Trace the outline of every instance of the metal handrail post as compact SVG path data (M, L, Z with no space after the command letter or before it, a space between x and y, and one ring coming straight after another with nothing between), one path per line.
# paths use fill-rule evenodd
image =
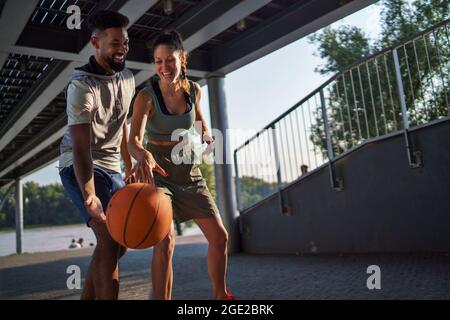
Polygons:
M326 110L325 99L322 88L320 91L320 96L322 115L324 126L326 138L327 154L329 162L329 167L331 187L336 191L340 191L343 189L342 185L337 182L336 178L334 165L333 161L334 157L334 153L332 147L331 135L329 123L327 114Z
M400 65L398 56L397 47L392 50L394 62L396 79L397 85L400 104L402 112L402 117L404 129L405 145L407 153L408 159L409 164L411 168L416 168L421 166L421 161L416 158L420 155L420 151L414 151L411 145L409 133L409 120L406 103L404 90L403 83L401 75ZM416 161L413 161L413 155L415 155Z

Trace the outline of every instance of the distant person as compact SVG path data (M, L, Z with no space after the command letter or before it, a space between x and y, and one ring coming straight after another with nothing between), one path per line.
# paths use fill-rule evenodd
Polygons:
M69 246L70 249L79 248L81 248L80 242L79 244L75 239L72 239L72 241L70 245Z
M72 72L67 89L67 111L68 127L60 144L60 177L66 193L81 212L88 227L92 228L97 240L97 244L86 275L86 279L80 299L117 299L119 288L119 271L118 260L127 250L112 239L106 227L106 217L104 211L114 192L125 185L122 179L120 161L121 155L125 165L125 172L131 170L131 159L127 151L127 116L135 89L135 80L132 72L125 68L125 61L129 48L129 40L127 32L128 18L118 12L103 10L88 17L87 21L91 34L90 41L96 54L90 58L88 63Z
M308 166L303 164L302 166L301 164L301 171L302 175L307 173L308 171Z

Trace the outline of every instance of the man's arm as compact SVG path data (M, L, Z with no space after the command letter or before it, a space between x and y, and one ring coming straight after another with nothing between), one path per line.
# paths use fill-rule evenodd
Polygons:
M100 201L95 194L95 190L93 170L93 163L91 153L91 131L90 124L78 124L69 126L72 141L73 157L73 166L76 179L82 194L85 201L85 206L90 215L98 221L105 222L106 218Z
M75 125L69 126L70 133L72 141L73 155L73 165L76 178L84 199L86 199L88 195L93 194L95 195L95 189L93 175L93 165L91 153L90 138L90 124L79 124Z

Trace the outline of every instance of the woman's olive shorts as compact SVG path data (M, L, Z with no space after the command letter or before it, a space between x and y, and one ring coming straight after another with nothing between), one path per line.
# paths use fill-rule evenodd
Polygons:
M160 188L168 195L172 202L174 216L177 221L182 222L194 219L211 217L219 212L214 200L200 171L199 164L185 164L187 163L176 164L172 161L171 154L173 146L161 146L148 143L147 148L152 154L155 160L165 171L169 176L163 177L157 173L154 174L156 187Z

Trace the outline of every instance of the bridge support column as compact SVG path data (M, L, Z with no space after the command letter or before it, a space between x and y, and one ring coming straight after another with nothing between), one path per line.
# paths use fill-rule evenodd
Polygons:
M16 253L21 255L22 251L22 246L23 224L23 189L22 180L20 177L16 179L15 184L15 203L16 201L15 210L15 215L16 235Z
M239 216L234 199L234 188L232 174L232 167L231 162L232 156L227 135L228 123L226 101L224 87L224 77L218 76L214 76L207 79L212 127L221 131L223 138L221 149L217 151L222 154L223 163L219 164L215 162L215 173L216 189L218 205L221 214L226 228L229 234L228 253L235 253L240 251L240 237L238 219Z

